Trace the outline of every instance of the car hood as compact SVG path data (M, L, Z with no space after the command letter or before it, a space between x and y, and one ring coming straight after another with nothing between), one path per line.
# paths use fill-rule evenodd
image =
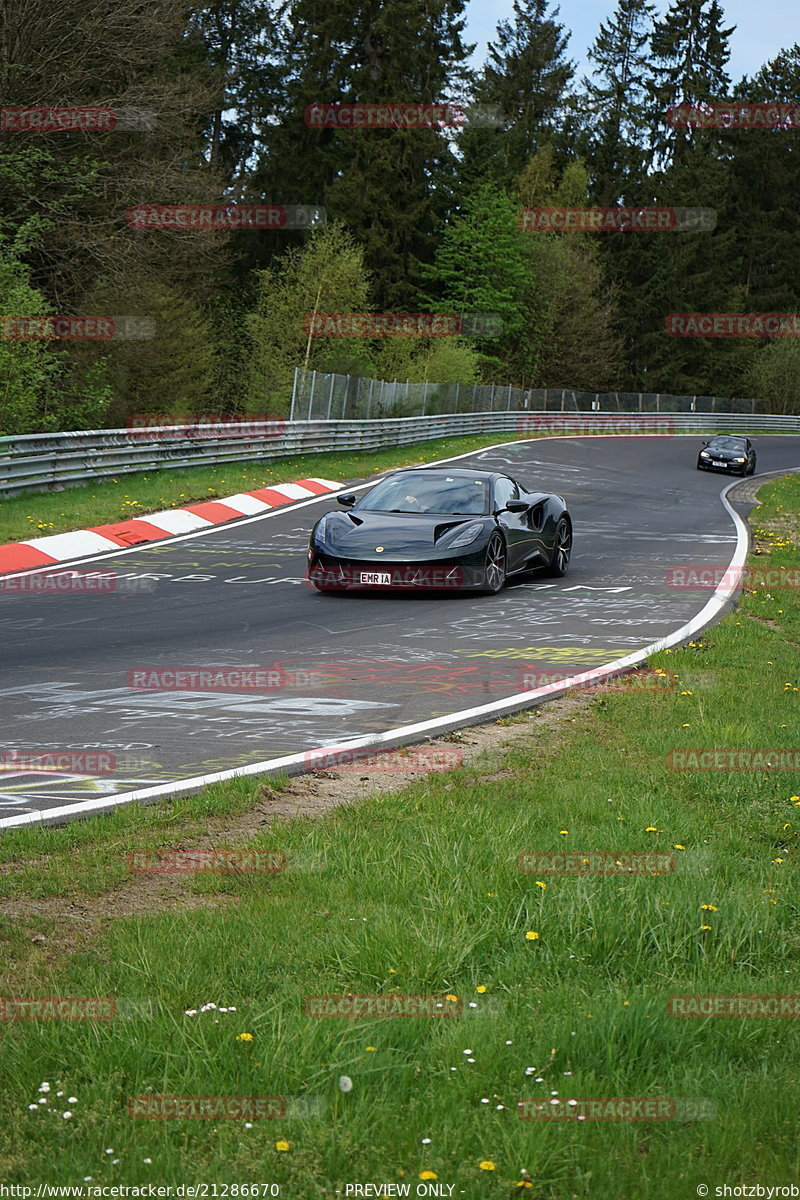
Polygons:
M316 542L330 552L342 557L378 559L388 561L404 561L409 559L447 556L450 540L447 536L448 532L478 522L488 531L494 524L492 517L484 515L465 516L441 514L397 514L356 510L352 512L326 514L323 538L315 531ZM476 548L473 542L469 547L460 547L452 552L456 555ZM377 552L377 546L384 547L383 551Z
M709 446L704 448L711 457L718 460L729 461L738 458L745 458L747 454L746 450L734 450L719 448Z

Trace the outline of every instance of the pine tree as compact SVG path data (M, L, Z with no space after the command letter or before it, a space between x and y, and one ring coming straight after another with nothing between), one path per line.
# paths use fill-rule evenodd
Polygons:
M583 145L590 174L592 194L600 204L613 204L634 193L644 173L647 98L650 79L648 42L654 7L648 0L619 0L619 4L609 23L603 24L587 56L595 65L593 79L583 79L584 94L580 99L586 125Z
M364 247L366 265L375 278L375 305L386 309L415 308L421 300L421 264L432 262L438 230L452 201L455 162L448 133L438 128L341 130L306 128L303 115L307 106L327 102L383 104L438 104L451 99L466 77L465 61L473 48L462 43L464 0L368 0L367 4L349 0L332 7L317 0L295 0L287 12L292 34L288 49L289 97L282 127L271 143L256 184L272 193L279 187L296 202L324 204L330 218L340 219Z
M558 6L550 12L550 0L514 0L513 20L498 23L496 41L490 44L488 60L476 84L475 95L478 103L500 107L505 123L503 130L497 133L482 129L465 131L461 143L464 161L461 174L468 190L481 178L492 177L501 187L510 188L523 163L559 134L565 116L568 86L574 74L574 64L565 57L569 36L558 19Z

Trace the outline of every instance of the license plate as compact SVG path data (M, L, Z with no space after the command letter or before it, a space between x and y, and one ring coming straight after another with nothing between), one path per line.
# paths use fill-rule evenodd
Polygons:
M387 586L391 584L391 576L389 573L367 572L360 572L360 584L382 585Z
M712 465L716 467L727 467L728 463L724 461L716 460L712 460Z

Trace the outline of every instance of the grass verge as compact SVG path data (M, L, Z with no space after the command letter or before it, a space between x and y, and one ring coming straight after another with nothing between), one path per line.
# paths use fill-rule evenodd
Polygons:
M502 442L507 434L495 434L427 441L406 447L394 447L379 451L309 454L264 461L230 463L186 469L140 472L54 493L34 493L4 500L0 509L0 544L130 519L150 513L308 477L319 477L343 482L402 466L427 462Z
M259 781L236 781L157 809L133 809L63 829L9 833L0 838L5 899L0 901L0 940L6 961L1 995L120 997L121 1017L112 1021L0 1021L0 1177L10 1182L145 1186L150 1183L261 1184L292 1200L346 1194L347 1184L394 1184L393 1194L486 1197L684 1199L706 1186L795 1183L799 1172L795 1092L800 1020L763 1017L679 1019L667 1013L669 995L788 995L798 990L798 777L787 771L676 771L667 766L670 750L690 748L796 749L800 679L800 616L793 589L751 586L728 618L685 647L655 656L650 665L669 674L675 686L650 693L611 693L590 703L550 745L534 719L505 759L432 776L389 796L373 797L319 819L272 822L247 844L284 851L289 868L281 875L197 875L182 908L164 911L156 885L137 914L103 923L86 946L63 957L48 948L80 898L113 894L127 875L124 856L141 845L186 847L208 817L243 812L261 799ZM147 1095L319 1097L320 1115L254 1119L145 1119L127 1115L128 1098ZM756 519L756 564L800 570L800 477L765 485ZM305 1014L309 995L456 995L464 1015L450 1018L314 1018ZM520 852L673 853L675 871L640 875L527 875L517 869ZM520 1120L517 1103L532 1096L550 1102L599 1097L667 1098L677 1104L669 1120ZM41 896L64 897L60 916L36 908ZM28 916L5 917L10 901L30 903Z

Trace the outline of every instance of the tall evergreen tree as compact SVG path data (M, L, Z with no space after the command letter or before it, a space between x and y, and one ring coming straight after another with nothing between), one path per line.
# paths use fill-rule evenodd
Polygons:
M579 100L587 126L582 145L590 173L591 194L602 204L613 204L626 197L633 197L645 171L646 148L645 139L648 87L651 78L649 64L649 43L654 7L648 0L619 0L618 7L609 22L603 24L587 56L596 66L592 77L583 79L584 93Z
M345 0L335 7L316 0L294 0L287 12L292 32L288 48L289 96L283 124L254 183L271 194L279 187L301 203L324 203L330 218L340 218L364 246L366 267L374 274L376 305L387 308L416 307L420 302L421 264L432 261L438 230L451 201L455 163L448 133L438 128L342 130L307 128L303 116L308 105L329 102L379 104L441 104L459 90L466 76L465 62L473 48L462 41L464 0Z
M483 129L465 131L461 143L464 160L461 175L467 191L487 177L493 178L501 187L510 188L524 163L548 142L556 138L562 126L567 104L567 90L574 73L574 64L565 57L569 36L558 19L559 7L550 10L550 0L514 0L513 20L498 23L496 42L490 43L488 60L475 86L475 96L478 103L499 106L506 122L500 135Z
M674 0L663 20L655 21L651 41L654 64L654 80L651 93L651 147L662 160L671 161L684 155L690 146L697 146L696 131L672 130L667 121L667 109L680 103L697 104L704 101L723 99L727 96L731 82L726 70L730 55L729 40L736 27L723 28L723 11L717 0Z

